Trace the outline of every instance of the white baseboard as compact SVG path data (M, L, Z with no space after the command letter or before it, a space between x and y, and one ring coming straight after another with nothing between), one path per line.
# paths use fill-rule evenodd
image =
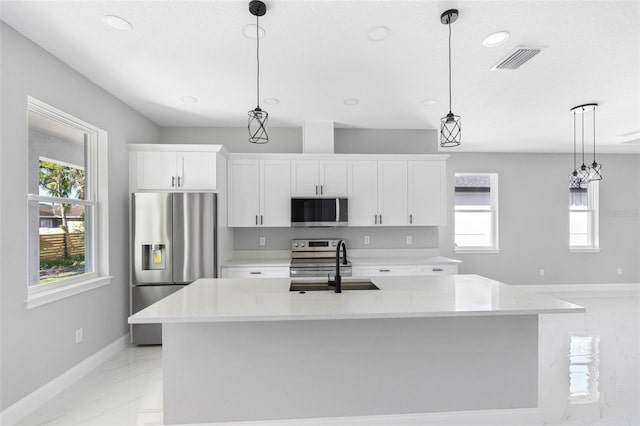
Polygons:
M600 283L598 284L547 284L525 285L514 285L514 287L545 294L570 294L574 296L595 297L605 297L631 295L640 295L640 283Z
M104 362L125 348L129 342L129 334L127 333L99 351L18 401L1 412L0 413L0 425L5 426L9 426L13 425L26 416L61 392Z
M537 408L527 408L525 409L477 410L449 412L388 415L341 417L305 419L298 419L258 421L210 423L194 425L180 425L184 426L203 426L207 425L216 426L386 426L390 425L399 426L502 426L512 425L527 426L539 425L541 421L541 411Z

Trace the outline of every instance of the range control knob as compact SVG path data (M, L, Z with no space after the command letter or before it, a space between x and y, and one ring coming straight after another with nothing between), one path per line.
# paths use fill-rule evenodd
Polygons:
M305 247L306 245L305 241L304 243L303 241L301 244L301 247Z
M333 241L332 244L333 247L336 247L337 246L337 242L335 241Z
M297 243L298 242L294 243L294 247L296 248L300 245Z

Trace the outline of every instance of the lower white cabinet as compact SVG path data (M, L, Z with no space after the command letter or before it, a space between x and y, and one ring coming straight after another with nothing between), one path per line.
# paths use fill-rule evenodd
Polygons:
M282 278L289 277L289 267L246 267L222 267L222 278Z
M354 265L352 271L353 277L363 277L386 276L384 275L393 276L422 275L452 275L458 273L458 266L455 264L433 265L395 265L381 264L379 265Z

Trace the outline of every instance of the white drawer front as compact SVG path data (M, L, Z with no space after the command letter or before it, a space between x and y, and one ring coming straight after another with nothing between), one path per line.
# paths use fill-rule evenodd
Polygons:
M446 264L448 265L417 265L417 275L452 275L458 273L458 266L456 265Z
M230 268L222 268L222 278L285 278L289 277L289 267L260 267L256 268L244 267L232 267Z
M361 277L382 276L388 275L389 276L399 276L414 275L416 270L414 265L378 265L374 266L353 266L353 276Z

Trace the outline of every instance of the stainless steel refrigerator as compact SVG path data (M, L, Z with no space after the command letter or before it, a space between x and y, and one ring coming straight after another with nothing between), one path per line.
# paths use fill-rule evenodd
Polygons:
M217 195L213 193L132 193L132 225L131 229L132 259L131 314L136 312L156 302L199 278L217 278L217 250L216 237L217 215ZM138 324L131 327L132 340L133 344L160 344L162 340L161 324Z

